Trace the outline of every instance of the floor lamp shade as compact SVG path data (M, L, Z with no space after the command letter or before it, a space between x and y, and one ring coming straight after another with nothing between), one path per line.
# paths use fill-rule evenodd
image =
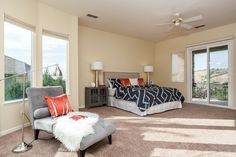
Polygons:
M62 77L63 75L61 70L59 66L58 65L57 63L56 66L55 70L53 74L53 76L58 77Z
M147 84L150 85L150 72L153 72L154 70L153 66L149 65L145 66L144 67L144 72L148 73L147 74Z
M103 69L103 63L99 61L96 61L92 63L90 68L92 68L90 69L95 71L95 86L98 87L99 83L99 71Z

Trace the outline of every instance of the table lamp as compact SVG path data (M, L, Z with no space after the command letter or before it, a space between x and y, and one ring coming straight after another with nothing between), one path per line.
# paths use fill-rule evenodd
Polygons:
M144 72L148 73L147 74L147 83L149 87L150 84L150 73L154 71L154 70L153 66L149 65L145 66L144 67Z
M96 61L92 63L91 66L91 70L94 70L95 72L95 87L98 87L99 83L99 71L103 69L103 63L99 61Z

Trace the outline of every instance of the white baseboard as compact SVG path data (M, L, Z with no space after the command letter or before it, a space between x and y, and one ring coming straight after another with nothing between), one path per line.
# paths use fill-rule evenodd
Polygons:
M21 129L22 127L22 125L18 125L18 126L5 130L0 132L0 137L11 133ZM25 123L24 126L25 127L31 126L30 125L29 121L28 123Z

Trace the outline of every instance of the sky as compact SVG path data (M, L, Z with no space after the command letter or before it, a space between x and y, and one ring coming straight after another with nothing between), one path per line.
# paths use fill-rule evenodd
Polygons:
M229 51L226 50L222 51L210 52L210 68L220 69L221 68L228 68L228 52ZM202 53L195 55L195 62L194 60L195 64L195 69L194 71L206 70L207 68L207 53Z
M60 39L47 36L43 36L42 42L43 44L43 67L49 66L54 64L58 64L63 74L63 78L66 78L66 73L67 55L67 41L65 40ZM53 66L50 70L50 72L54 72L54 67Z
M25 29L23 29L21 28L6 22L4 22L4 51L5 55L9 56L16 59L24 62L30 65L31 65L31 32Z
M31 38L32 36L31 31L22 28L14 25L7 22L4 22L4 51L5 55L9 56L16 59L24 62L30 65L31 65L31 60L32 56L31 52L32 50L32 46L31 48L32 42ZM65 79L66 77L66 73L67 55L66 57L67 51L67 46L68 44L66 40L64 40L47 36L44 35L42 39L43 51L43 67L48 66L54 64L59 64L60 69L62 70L63 76ZM55 67L50 67L50 72L54 71Z

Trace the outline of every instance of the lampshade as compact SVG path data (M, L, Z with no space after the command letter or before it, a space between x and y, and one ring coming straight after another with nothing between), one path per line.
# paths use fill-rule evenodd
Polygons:
M153 66L149 65L145 66L144 67L144 72L153 72L154 70Z
M102 70L103 68L103 63L98 61L94 62L91 64L91 70Z
M59 66L57 64L54 72L53 75L53 76L58 77L62 77L63 75L61 70Z

